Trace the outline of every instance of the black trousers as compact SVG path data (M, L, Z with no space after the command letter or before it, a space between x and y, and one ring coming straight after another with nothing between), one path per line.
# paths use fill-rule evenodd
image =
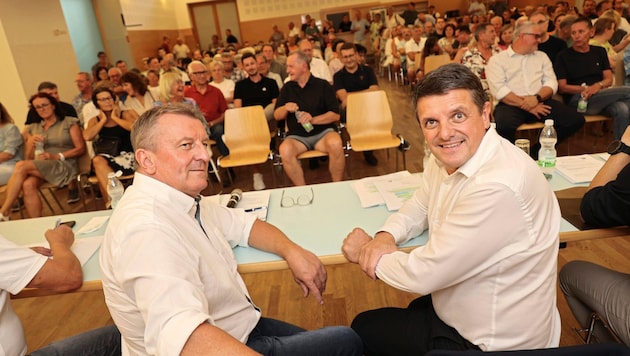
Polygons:
M478 349L478 347L472 344L461 336L455 329L445 324L435 313L430 295L418 298L411 302L407 308L385 308L367 311L359 314L353 321L351 326L360 336L364 345L364 355L368 356L377 355L423 355L432 349L453 350L461 350Z
M576 108L568 106L556 100L550 99L543 102L551 108L551 113L546 117L538 119L532 114L517 107L511 106L501 102L495 107L494 115L497 132L503 137L511 142L515 142L516 131L519 126L524 123L540 121L544 121L544 119L554 119L554 127L558 136L558 143L567 138L582 127L585 121L584 116L576 111ZM531 143L530 156L537 158L540 145L537 139Z

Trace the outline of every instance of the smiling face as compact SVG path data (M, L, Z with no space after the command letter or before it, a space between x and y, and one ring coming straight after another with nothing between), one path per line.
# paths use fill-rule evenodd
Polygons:
M424 135L431 151L439 161L443 163L448 173L452 174L469 160L477 150L490 124L490 104L486 102L481 113L468 90L464 89L454 89L443 95L431 95L419 99L417 105L418 119Z
M170 93L173 98L179 99L181 100L184 96L184 85L183 80L179 79L172 83Z
M152 161L147 173L156 179L190 196L195 197L207 186L207 175L209 159L208 148L208 137L201 121L181 114L167 113L157 120L155 130L159 130L155 141L160 143L154 151L148 151L147 155Z
M32 106L36 111L39 116L43 119L48 119L55 116L55 106L51 104L48 98L36 97L32 102Z
M97 105L96 106L101 110L105 112L110 112L113 110L114 106L114 99L110 93L106 91L105 91L98 93L96 96Z

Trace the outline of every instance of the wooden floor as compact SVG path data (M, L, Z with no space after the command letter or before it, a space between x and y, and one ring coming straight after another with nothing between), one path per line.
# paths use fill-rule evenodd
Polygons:
M375 282L364 276L357 266L348 264L328 266L328 280L324 305L318 305L312 297L304 298L289 271L284 271L247 274L243 276L255 303L261 307L265 316L281 319L311 329L331 325L349 325L355 315L364 310L387 306L405 306L417 296L395 290L379 281ZM101 292L87 292L45 297L14 300L13 305L23 322L27 337L28 349L32 351L54 341L94 328L112 323ZM415 119L409 89L398 87L381 78L381 87L387 90L395 121L394 132L404 134L405 139L412 144L407 156L407 169L411 172L422 172L422 135ZM559 268L567 262L576 259L588 260L621 271L630 272L630 263L626 257L630 247L630 239L602 239L600 240L570 243L567 248L560 251L558 260ZM593 128L587 127L567 142L558 145L559 154L576 154L604 150L610 135L597 139L597 144L594 148L595 137L592 133ZM376 157L380 160L377 167L368 166L360 154L352 154L352 170L350 174L354 178L384 174L394 171L396 154L392 151L389 161L384 151L376 151ZM581 342L571 329L577 325L559 291L558 304L562 318L562 330L561 345L575 345ZM203 193L214 194L222 190L228 193L234 186L248 191L252 189L252 172L246 168L236 169L236 178L233 187L222 188L216 182ZM317 183L330 181L326 163L322 163L318 169L311 171L306 163L305 171L307 183ZM67 213L83 211L80 203L65 205L66 191L61 189L57 193ZM262 169L268 187L273 187L272 168L268 165ZM88 196L88 208L94 211L94 198ZM99 200L96 207L103 209L103 202ZM16 219L21 216L14 212L11 218ZM44 214L51 214L50 209L44 208ZM533 133L531 140L537 139Z

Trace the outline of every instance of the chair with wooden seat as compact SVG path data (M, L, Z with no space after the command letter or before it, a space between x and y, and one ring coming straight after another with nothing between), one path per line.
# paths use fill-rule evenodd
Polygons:
M393 120L387 96L385 91L381 90L377 91L368 91L349 94L347 100L347 116L346 129L350 138L348 148L360 152L394 148L398 149L396 153L396 170L398 170L398 151L402 152L403 167L406 171L406 158L405 154L409 147L402 136L392 134Z
M450 56L447 54L440 54L442 55L438 55L428 56L424 58L424 73L425 75L438 68L442 66L451 62Z
M269 127L262 106L251 106L249 107L236 108L226 110L225 115L223 140L229 150L229 155L225 156L221 156L217 158L217 166L224 168L228 168L251 165L256 165L266 162L271 156ZM228 170L228 176L232 184L232 177ZM274 186L275 184L275 174L274 176Z

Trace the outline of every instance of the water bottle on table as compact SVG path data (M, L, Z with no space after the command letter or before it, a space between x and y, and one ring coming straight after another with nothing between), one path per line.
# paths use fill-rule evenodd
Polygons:
M540 166L543 173L548 180L551 178L555 169L557 153L555 146L557 142L557 134L553 126L554 122L552 119L545 119L545 125L541 132L539 141L541 146L538 157L538 165Z
M118 179L122 174L121 170L116 172L112 172L108 173L107 192L108 196L109 196L112 209L116 209L115 208L122 197L124 192L124 188Z

